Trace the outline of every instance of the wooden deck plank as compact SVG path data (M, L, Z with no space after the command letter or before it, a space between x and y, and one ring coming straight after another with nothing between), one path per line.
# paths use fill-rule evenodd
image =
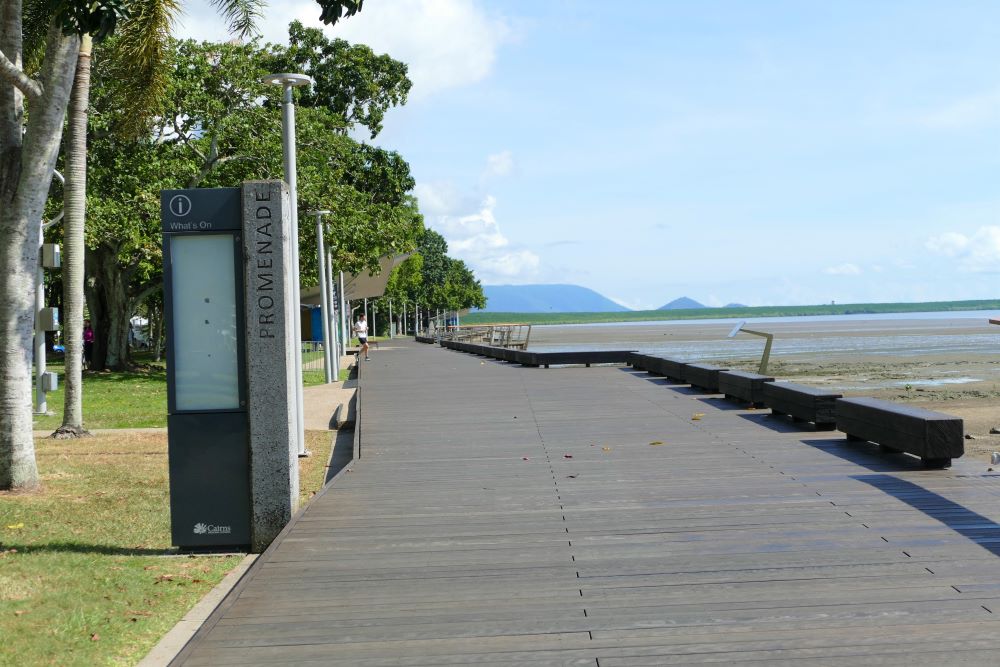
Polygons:
M527 369L425 345L401 344L382 351L363 367L362 459L320 496L182 655L177 664L514 665L773 664L944 664L993 664L999 648L1000 588L995 576L1000 551L1000 478L959 460L951 471L925 471L913 457L879 455L875 448L846 442L841 434L800 429L780 419L621 367Z

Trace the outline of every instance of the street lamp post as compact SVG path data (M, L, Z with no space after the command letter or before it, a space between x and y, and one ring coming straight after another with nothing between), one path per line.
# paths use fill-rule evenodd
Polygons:
M339 278L340 315L341 337L341 350L346 356L346 352L349 342L348 327L350 320L349 302L346 297L345 290L345 283L343 271L339 271Z
M326 266L327 274L324 278L327 283L327 294L329 319L327 325L330 332L331 352L333 359L334 381L339 381L340 375L340 361L342 348L339 339L337 321L339 309L339 292L333 278L333 253L328 248Z
M332 383L333 355L331 348L331 339L329 321L329 300L326 276L326 255L323 229L322 216L332 212L328 210L316 210L308 213L315 216L316 222L318 273L320 289L322 329L324 348L324 377L327 384Z
M767 371L768 363L773 341L773 334L754 330L744 329L745 321L740 321L726 337L733 338L740 332L765 338L766 341L758 371L759 374L765 374Z
M296 150L295 141L295 112L292 94L292 88L313 84L312 78L306 75L294 73L276 73L262 77L262 83L283 87L282 118L282 143L285 181L288 185L291 204L290 242L292 249L291 257L292 271L292 290L294 334L294 343L297 347L294 358L297 422L298 453L300 457L310 455L305 446L301 333L301 313L297 194Z

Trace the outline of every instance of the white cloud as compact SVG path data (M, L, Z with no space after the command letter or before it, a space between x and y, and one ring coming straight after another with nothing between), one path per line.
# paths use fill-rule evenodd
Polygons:
M843 264L825 269L824 272L829 275L849 275L847 276L861 275L863 272L861 268L854 264L848 263Z
M363 11L335 28L334 34L350 41L368 44L377 52L384 52L408 64L410 76L414 83L412 95L415 99L426 98L440 91L474 83L484 79L491 73L500 46L513 37L508 21L497 15L489 15L475 0L380 0L365 4Z
M483 174L484 178L507 176L514 170L514 162L512 153L509 149L502 152L488 156L486 169Z
M328 35L368 45L377 53L385 53L409 65L409 76L415 84L410 96L414 99L426 98L440 91L471 84L484 79L491 73L500 46L514 37L508 21L501 16L488 14L476 0L382 0L366 3L362 12L329 28L319 22L320 8L314 0L289 0L270 3L260 26L264 41L287 44L289 22L297 19L307 26L323 28ZM224 22L206 0L189 0L177 31L178 37L202 40L228 40Z
M968 96L941 107L925 113L918 117L919 124L932 129L941 129L945 130L975 127L996 123L1000 110L1000 91L990 91L984 93Z
M440 233L448 242L449 254L466 262L481 281L487 284L519 282L529 282L539 276L540 258L531 250L515 246L500 230L494 213L497 203L495 197L488 195L473 207L468 207L468 198L459 196L450 184L417 184L416 193L428 225Z
M928 239L926 247L934 252L956 260L958 269L965 272L984 273L1000 272L1000 226L988 225L979 228L972 236L954 232L948 232Z

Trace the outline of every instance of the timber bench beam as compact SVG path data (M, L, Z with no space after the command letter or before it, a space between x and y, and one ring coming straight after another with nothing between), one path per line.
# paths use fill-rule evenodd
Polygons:
M700 388L712 393L719 393L719 375L720 371L727 371L727 368L722 368L709 364L685 364L684 369L684 376L681 380L695 387Z
M684 368L687 364L677 360L660 357L653 355L634 353L632 355L632 366L637 369L646 371L652 374L666 377L671 380L680 381L684 381Z
M750 372L738 371L719 371L718 376L718 391L723 394L729 399L736 399L750 404L754 407L763 407L765 403L763 393L765 384L774 382L775 378Z
M522 365L535 367L542 366L547 368L551 365L584 365L588 367L592 364L628 364L632 359L634 352L629 350L586 350L584 351L552 352L538 352L516 351L516 361Z
M811 422L815 424L816 430L833 430L836 426L836 402L842 394L819 388L788 382L769 382L762 387L764 405L770 408L773 415L790 415L794 421Z
M927 468L944 468L950 466L952 459L964 455L963 420L947 414L873 398L841 398L836 401L836 428L845 433L849 440L875 442L888 451L909 453L920 458Z

